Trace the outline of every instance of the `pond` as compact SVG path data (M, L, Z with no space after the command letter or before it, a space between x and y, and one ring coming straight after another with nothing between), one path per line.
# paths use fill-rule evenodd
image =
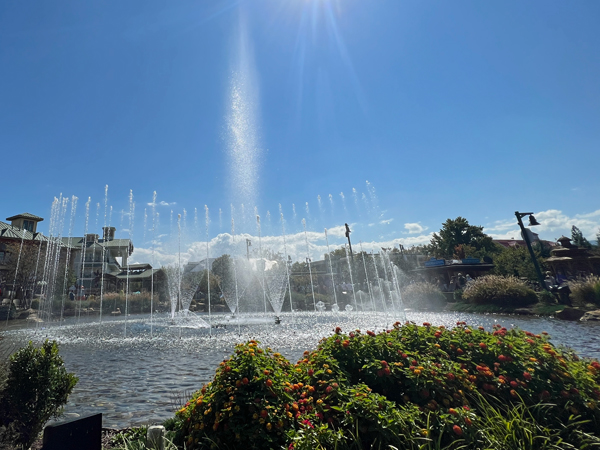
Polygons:
M289 313L281 315L281 324L276 325L273 316L245 316L239 321L224 315L212 317L213 326L218 323L218 328L206 328L205 316L174 322L165 316L154 317L152 324L147 316L130 316L127 321L123 317L106 319L100 324L84 317L79 322L73 318L60 325L30 327L5 332L3 346L23 345L29 340L39 343L47 338L58 341L67 369L78 376L79 380L65 409L67 417L99 412L103 413L104 426L117 428L140 424L157 423L173 416L175 409L187 400L190 395L211 379L218 364L231 354L236 343L251 339L255 339L281 353L294 362L300 357L303 351L315 348L321 338L330 335L337 325L347 332L355 329L379 331L389 327L396 321L410 320L418 324L425 322L452 327L459 321L466 321L468 325L490 328L496 323L508 328L517 327L537 334L547 330L555 345L567 345L585 357L600 358L600 327L594 323L570 322L544 317L470 314L454 312L409 312L396 314L341 312L337 313Z

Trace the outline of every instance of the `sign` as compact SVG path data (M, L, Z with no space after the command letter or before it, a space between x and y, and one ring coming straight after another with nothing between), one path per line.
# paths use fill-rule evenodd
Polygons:
M471 257L466 257L468 258L462 259L462 264L479 264L481 263L480 259Z
M445 260L443 259L437 259L433 257L428 261L427 261L424 263L425 267L431 267L444 266L445 264Z

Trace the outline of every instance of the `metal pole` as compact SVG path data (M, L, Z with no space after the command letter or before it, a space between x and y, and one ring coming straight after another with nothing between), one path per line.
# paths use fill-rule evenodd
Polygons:
M536 273L540 282L542 289L548 290L546 285L537 260L529 239L529 237L526 231L521 219L525 215L529 214L523 214L516 211L515 216L517 217L518 223L521 229L522 233L524 239L531 257L533 263L535 268Z

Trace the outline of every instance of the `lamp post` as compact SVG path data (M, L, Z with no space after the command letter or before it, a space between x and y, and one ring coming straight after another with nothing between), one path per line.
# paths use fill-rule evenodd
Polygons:
M525 216L529 216L529 226L535 226L540 225L536 220L532 213L521 213L516 210L515 215L518 221L524 239L530 254L535 269L542 288L545 290L549 290L546 285L537 260L534 253L527 231L525 228L521 219Z
M345 229L346 227L345 236L347 237L349 246L350 255L352 260L353 260L353 254L351 245L350 236L351 231L348 224L346 222L345 225Z

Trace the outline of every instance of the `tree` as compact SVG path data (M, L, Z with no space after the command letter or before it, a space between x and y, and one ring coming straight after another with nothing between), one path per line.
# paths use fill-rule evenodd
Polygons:
M458 216L455 220L447 219L443 224L442 228L439 233L434 233L429 245L424 247L427 253L438 258L451 259L455 257L466 256L481 257L498 252L498 247L493 241L491 237L483 233L483 227L470 225L466 219Z
M537 273L528 250L525 246L515 246L513 247L504 248L495 256L494 263L495 265L493 273L505 276L515 276L519 278L526 278L533 281L538 281ZM541 270L546 271L545 263L537 245L533 250Z
M574 225L573 224L571 232L573 244L577 246L578 247L582 247L588 249L592 247L588 240L585 238L579 228Z

